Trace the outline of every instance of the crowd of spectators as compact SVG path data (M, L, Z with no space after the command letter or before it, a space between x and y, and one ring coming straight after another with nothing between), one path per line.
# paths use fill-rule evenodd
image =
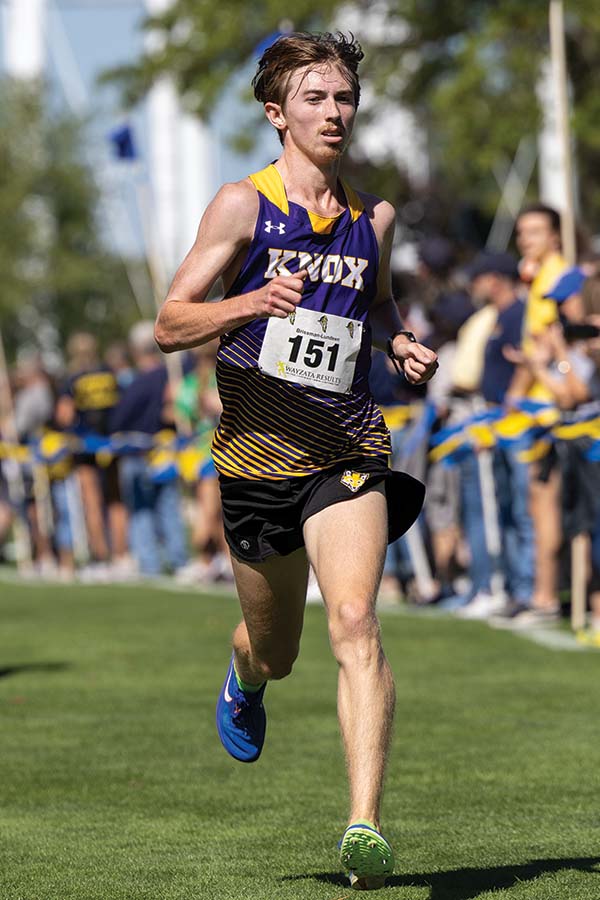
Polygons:
M397 377L385 358L374 361L372 391L384 408L393 437L394 464L427 481L427 500L419 527L389 550L383 588L392 597L401 592L414 602L434 604L463 618L484 619L498 627L519 629L542 628L559 621L568 611L571 577L569 544L576 535L589 536L584 576L588 583L589 629L580 637L600 647L600 469L593 450L600 411L600 261L587 254L576 267L568 267L561 253L560 218L556 211L540 203L525 208L516 220L515 237L519 256L509 252L481 252L467 263L459 264L452 244L440 236L423 241L418 272L399 282L401 314L420 340L437 351L441 368L424 396ZM465 422L480 433L467 452L444 457L430 452L437 434L459 432ZM545 440L535 442L531 428L519 433L518 426L532 421L533 412L561 425L576 425L576 430L544 429ZM501 420L495 429L489 426L489 411L496 411ZM503 427L514 431L498 439Z
M556 622L564 615L570 577L568 546L574 535L588 534L589 642L600 647L600 463L593 458L594 428L581 427L575 438L544 440L539 447L523 440L481 441L454 459L430 453L436 434L459 432L465 422L486 422L488 410L519 413L527 402L538 410L554 411L560 424L600 421L600 266L591 255L569 268L561 254L560 219L554 210L539 203L521 211L514 230L518 253L481 252L465 264L449 241L440 236L422 240L417 272L395 274L395 293L406 327L439 354L440 371L427 386L411 388L383 353L374 353L370 386L392 433L392 464L427 482L426 510L410 532L389 548L381 596L421 604L433 604L463 618L484 618L503 628L536 628ZM189 584L231 579L231 570L221 522L218 483L208 448L221 409L214 376L215 342L186 354L168 367L154 342L152 322L135 324L125 343L112 344L101 354L93 334L73 333L66 345L66 371L61 379L47 375L38 352L21 352L12 373L12 409L3 410L0 484L0 547L11 535L38 574L66 579L117 580L170 574ZM63 438L70 452L24 462L9 448L34 445L41 435ZM119 448L109 442L118 434ZM187 465L177 463L188 452Z
M76 576L85 581L125 580L169 573L185 583L231 579L231 570L222 530L217 479L207 448L220 410L214 377L215 343L188 354L169 370L154 340L152 321L141 321L132 328L126 344L111 345L101 357L95 336L85 332L74 333L67 342L65 376L50 378L37 351L19 355L12 377L13 408L3 421L0 485L0 546L14 530L16 556L33 574L70 580ZM184 447L188 448L187 478L182 480L178 462ZM16 442L32 451L25 462L15 453ZM25 521L26 530L13 527Z

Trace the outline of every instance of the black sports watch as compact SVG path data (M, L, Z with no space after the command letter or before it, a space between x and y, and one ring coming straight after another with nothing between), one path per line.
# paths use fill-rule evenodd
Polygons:
M397 330L387 340L387 355L391 360L398 374L403 374L403 367L399 362L393 351L393 342L396 336L402 335L406 337L409 342L417 342L415 335L412 332L404 330Z

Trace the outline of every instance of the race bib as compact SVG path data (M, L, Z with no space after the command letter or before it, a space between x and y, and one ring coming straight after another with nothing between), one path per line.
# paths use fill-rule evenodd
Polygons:
M363 324L357 320L299 307L285 318L271 317L268 322L258 362L261 372L279 379L340 393L347 393L351 388L362 338Z

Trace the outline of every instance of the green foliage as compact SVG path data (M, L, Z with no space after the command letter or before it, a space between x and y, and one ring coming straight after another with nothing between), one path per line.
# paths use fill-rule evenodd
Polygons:
M362 0L352 7L358 10L361 27L356 29L366 52L362 81L369 81L379 97L400 102L414 111L429 136L434 182L443 184L456 200L474 202L488 213L494 212L500 192L492 171L499 163L513 158L522 137L535 137L542 119L536 91L542 63L549 55L548 0L399 0L377 4L385 27L371 30L362 24L372 16L374 5ZM156 47L137 64L112 72L121 78L128 101L136 102L162 73L172 74L187 106L207 119L226 85L253 58L255 48L288 15L297 30L335 27L348 31L348 4L333 1L300 0L291 8L280 0L254 3L251 16L242 0L223 0L218 4L204 0L179 0L163 15L147 21L146 28L157 36ZM600 190L596 175L596 160L600 142L600 100L594 79L600 65L600 8L595 0L565 0L568 62L573 102L572 120L582 213L595 228L600 221ZM244 134L239 146L247 147L248 136ZM532 181L530 193L535 196L537 180Z
M99 192L92 172L84 163L82 123L52 114L42 85L29 85L6 79L0 83L0 218L7 226L0 231L0 278L3 288L0 298L0 314L3 335L10 357L21 343L58 342L77 328L92 327L102 340L122 335L137 311L121 264L101 244L97 219Z
M337 4L330 0L318 4L311 0L296 0L292 11L279 0L265 0L253 3L251 9L244 0L232 0L216 3L211 0L178 0L166 12L146 19L144 27L151 39L152 46L138 64L116 68L105 74L102 80L118 78L122 81L126 99L130 104L139 101L157 78L166 73L173 77L187 109L206 118L213 110L225 86L235 74L256 56L256 47L270 34L276 31L292 12L297 30L317 30L325 28L327 21Z

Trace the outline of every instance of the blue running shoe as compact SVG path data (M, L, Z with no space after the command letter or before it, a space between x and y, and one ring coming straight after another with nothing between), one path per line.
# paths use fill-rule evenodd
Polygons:
M232 657L226 678L217 703L216 714L217 729L221 742L228 753L238 761L250 763L256 761L260 755L264 742L266 727L266 715L262 700L266 686L266 681L257 692L245 692L239 687L234 669Z

